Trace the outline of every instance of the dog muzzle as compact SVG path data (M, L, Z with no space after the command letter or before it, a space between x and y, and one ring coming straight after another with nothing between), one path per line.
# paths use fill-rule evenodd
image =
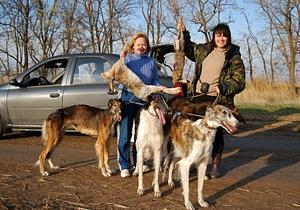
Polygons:
M116 113L114 117L115 121L120 122L122 118L120 114L118 113L117 115Z

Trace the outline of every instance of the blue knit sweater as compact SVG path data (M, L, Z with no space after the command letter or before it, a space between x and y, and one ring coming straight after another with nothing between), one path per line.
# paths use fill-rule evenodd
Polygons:
M159 82L157 70L157 66L155 60L147 55L147 54L140 55L134 54L128 54L125 58L125 62L126 66L130 69L147 85L159 85ZM121 98L122 101L132 101L139 102L140 100L136 97L135 97L133 93L129 91L126 90L128 89L121 84L119 88L122 89Z

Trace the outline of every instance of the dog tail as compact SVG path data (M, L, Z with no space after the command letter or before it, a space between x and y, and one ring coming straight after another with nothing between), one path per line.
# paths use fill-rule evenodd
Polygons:
M45 146L46 142L47 143L49 136L50 135L56 132L53 132L58 129L62 129L63 127L64 115L64 111L63 109L59 109L57 110L51 114L49 116L44 122L42 128L42 140ZM60 133L60 130L58 130L57 134Z
M47 127L47 122L49 121L45 120L47 121L44 121L42 128L42 140L44 144L45 145L47 141L49 134L48 136Z
M38 161L40 160L36 161L34 165L32 166L37 167L40 165L40 161Z

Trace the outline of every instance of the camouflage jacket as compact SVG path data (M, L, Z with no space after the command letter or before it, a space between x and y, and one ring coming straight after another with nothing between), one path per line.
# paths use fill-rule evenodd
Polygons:
M221 94L220 101L221 102L232 104L234 103L234 96L242 91L245 87L245 68L241 56L238 45L231 44L225 55L225 60L220 76L219 82L219 86ZM197 44L190 40L190 36L188 31L184 31L185 41L185 56L195 63L195 74L193 78L192 85L192 90L189 90L189 92L195 93L196 85L199 79L201 74L202 64L203 61L214 48L213 43ZM163 56L167 53L174 52L174 47L171 45L163 45L155 50L155 56L159 62L163 61Z

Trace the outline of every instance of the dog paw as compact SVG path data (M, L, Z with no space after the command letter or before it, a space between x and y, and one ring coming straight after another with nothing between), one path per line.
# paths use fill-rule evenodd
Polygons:
M107 170L107 173L111 174L116 173L116 170L114 170L109 168L105 169Z
M138 176L138 171L139 170L135 169L132 175L134 176Z
M54 169L60 169L60 166L52 166L49 168Z
M160 196L161 198L161 192L159 191L155 191L154 194L154 196L159 198Z
M170 187L174 187L175 185L175 184L171 179L170 181L169 179L168 184Z
M49 176L49 173L46 171L40 173L42 174L40 175L45 176Z
M144 190L142 189L138 189L137 192L137 194L141 196L142 195L144 194Z
M191 202L189 201L184 203L186 204L185 205L186 209L191 210L195 210L195 209Z
M108 172L102 172L102 175L105 177L110 177L112 175Z
M199 200L198 202L201 207L209 207L209 205L206 201L202 200Z

